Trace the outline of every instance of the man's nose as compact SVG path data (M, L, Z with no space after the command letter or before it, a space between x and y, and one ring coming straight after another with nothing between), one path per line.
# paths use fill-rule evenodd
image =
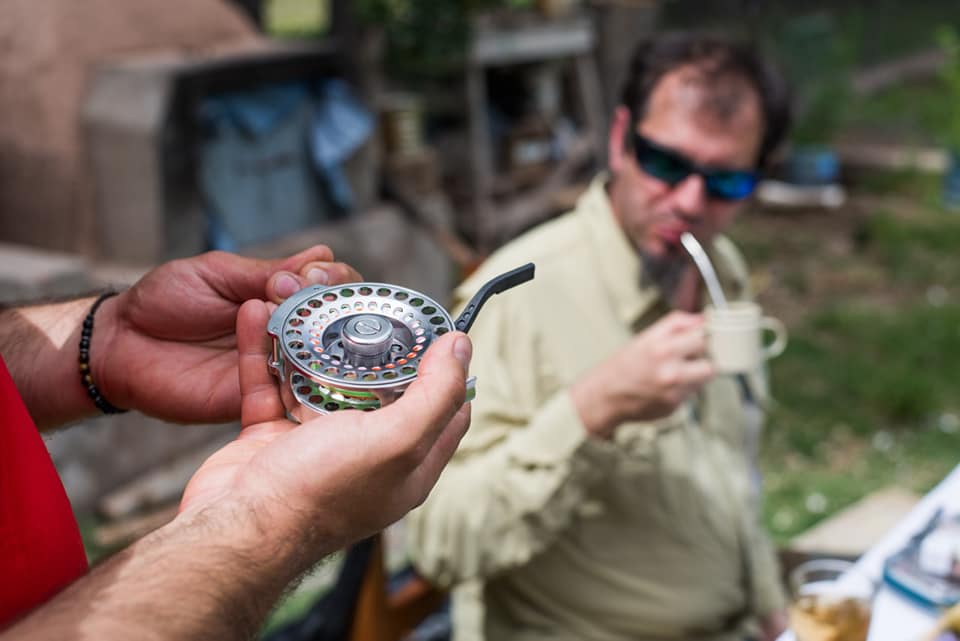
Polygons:
M686 215L699 217L705 211L707 203L706 185L703 177L696 173L692 173L685 179L676 185L673 190L674 204L678 212Z

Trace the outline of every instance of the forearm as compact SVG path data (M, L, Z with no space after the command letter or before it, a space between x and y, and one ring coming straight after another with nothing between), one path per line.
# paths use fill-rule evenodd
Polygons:
M619 396L611 392L612 386L606 385L600 376L586 375L571 386L569 392L571 401L581 421L586 432L593 438L607 440L611 439L618 426L623 423L629 410L628 404Z
M88 396L80 378L78 358L78 349L83 321L95 298L82 298L67 302L13 308L0 312L0 352L32 417L41 430L96 414L96 408ZM106 329L94 335L95 349L107 349L105 338L107 333ZM107 325L105 309L112 301L107 300L101 308L97 320Z
M288 583L308 566L310 560L301 557L302 552L263 530L262 535L241 540L235 531L245 531L246 521L232 531L218 518L202 513L191 516L181 515L169 525L142 539L99 566L0 636L0 641L15 641L30 639L140 639L152 641L169 640L237 640L254 638L263 620Z

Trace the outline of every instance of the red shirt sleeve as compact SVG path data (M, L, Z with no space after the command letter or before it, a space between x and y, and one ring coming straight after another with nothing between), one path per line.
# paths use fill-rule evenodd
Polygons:
M87 570L87 563L77 524L63 486L41 437L26 408L1 357L0 360L0 630L14 619L47 600Z

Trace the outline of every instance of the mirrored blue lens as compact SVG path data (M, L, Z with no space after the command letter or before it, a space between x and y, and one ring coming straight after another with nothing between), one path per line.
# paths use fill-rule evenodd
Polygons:
M758 183L757 173L744 171L719 171L706 173L705 180L708 193L713 197L725 200L740 200L752 194Z

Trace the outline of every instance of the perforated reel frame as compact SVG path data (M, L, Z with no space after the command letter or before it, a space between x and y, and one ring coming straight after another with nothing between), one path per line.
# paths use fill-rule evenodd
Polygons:
M436 338L454 329L454 323L447 311L430 297L409 288L374 282L359 282L334 286L311 286L291 296L273 313L268 324L268 332L273 340L273 355L269 365L280 380L281 395L288 413L301 422L314 415L349 409L370 411L391 402L416 378L423 353ZM350 351L358 345L344 338L344 329L348 330L348 338L358 336L357 327L366 332L383 336L382 346L389 344L388 354L373 360Z

